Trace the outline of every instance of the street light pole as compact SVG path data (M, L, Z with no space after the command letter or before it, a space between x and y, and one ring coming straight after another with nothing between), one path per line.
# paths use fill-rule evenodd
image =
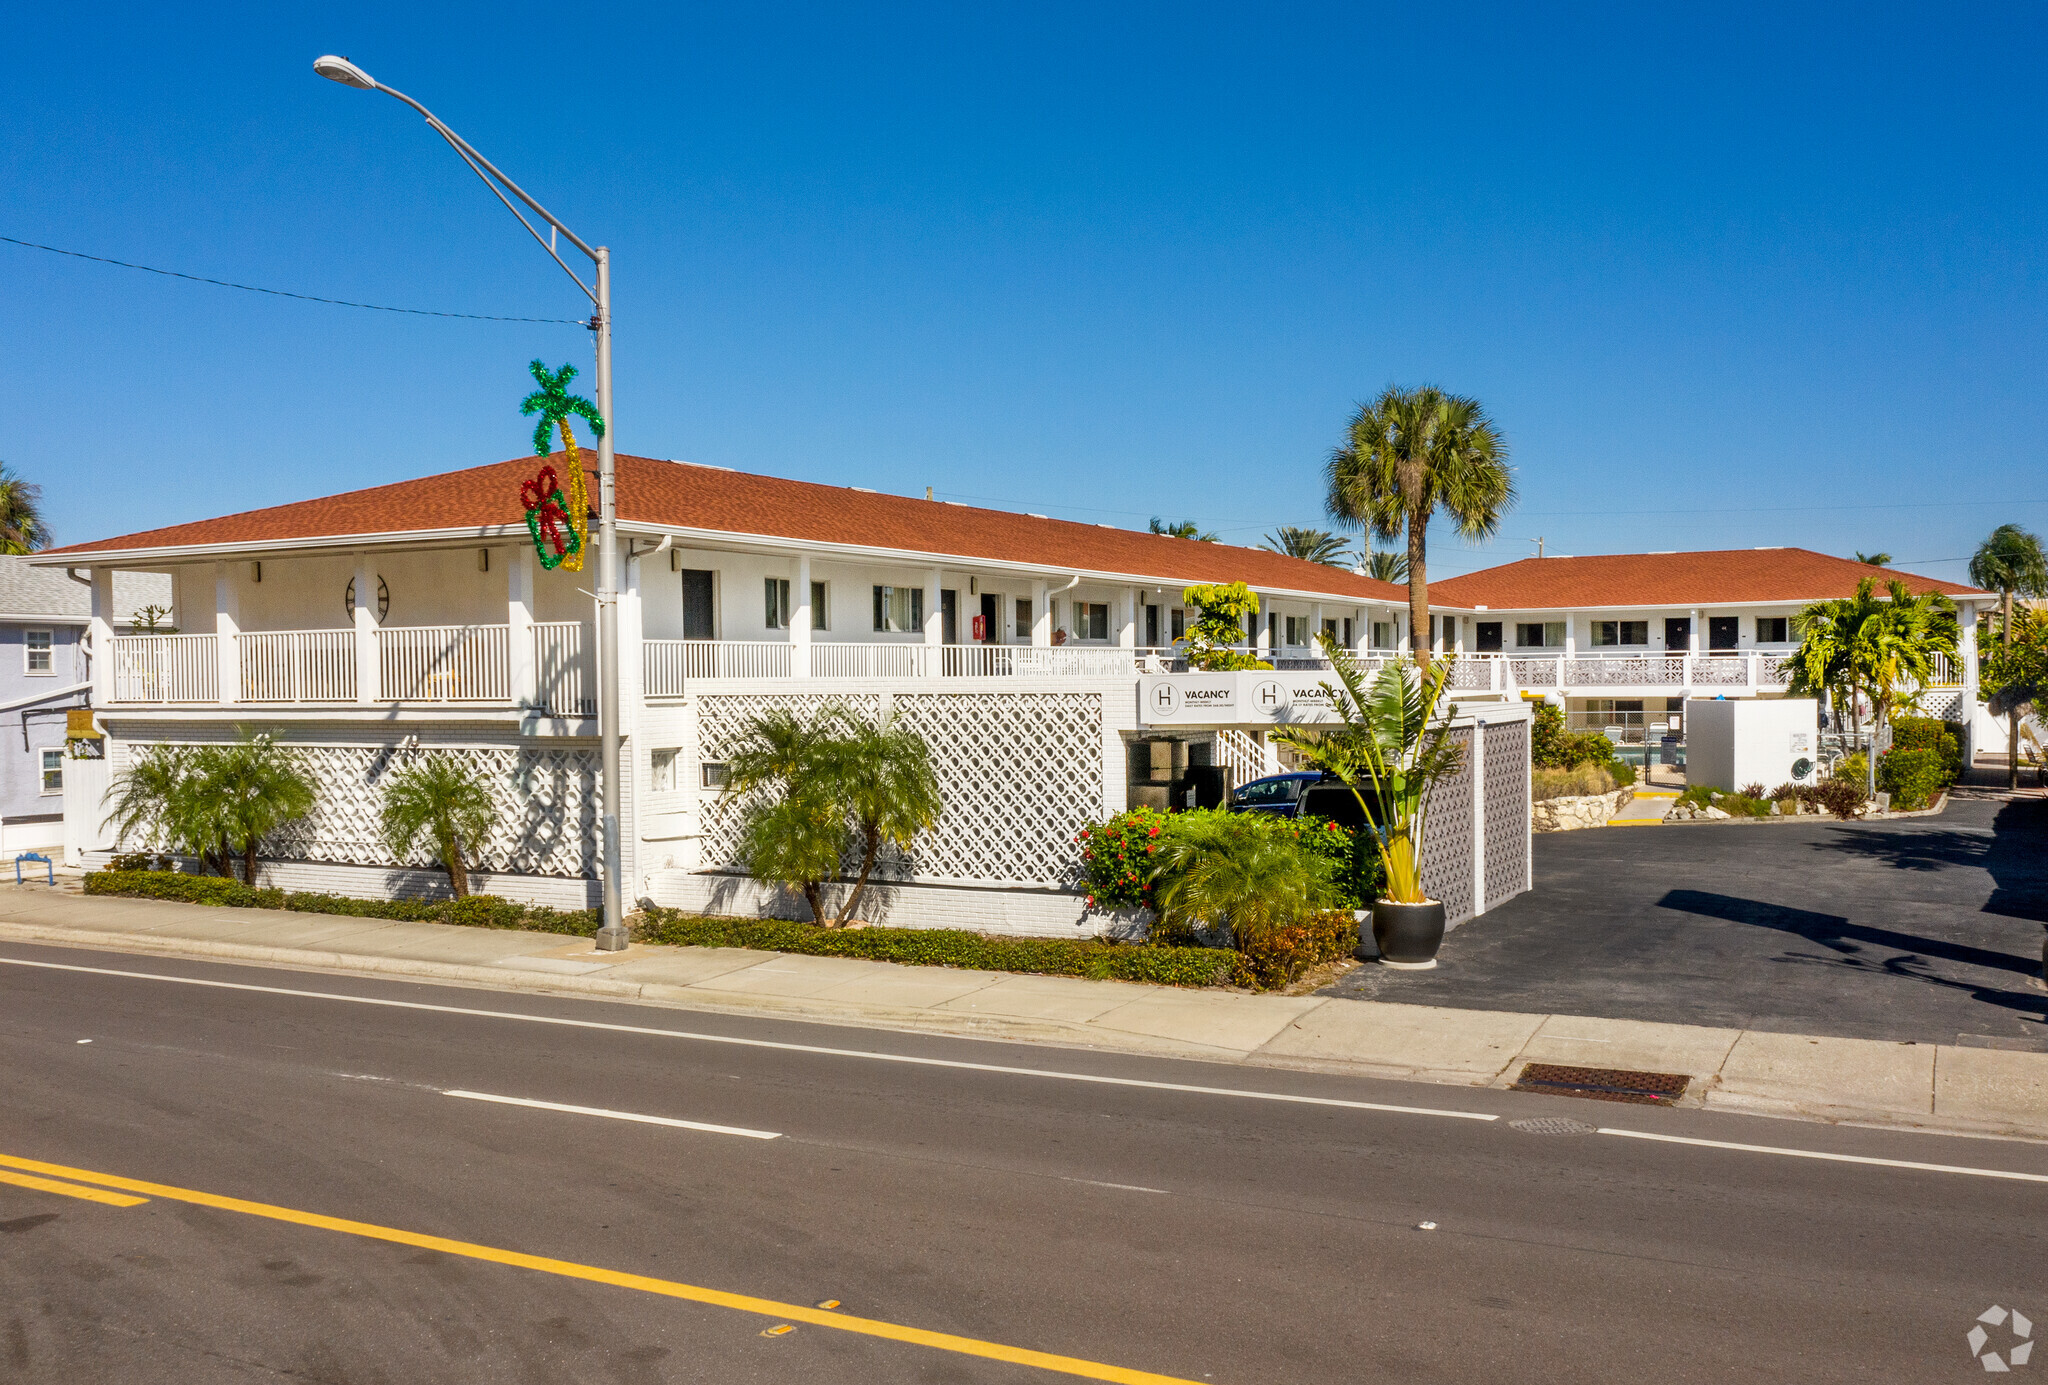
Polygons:
M618 631L619 554L617 537L611 353L610 262L608 247L588 245L416 100L379 82L346 58L326 55L315 60L314 69L320 76L350 87L383 92L416 110L474 171L590 299L594 310L589 325L595 337L597 409L605 424L599 439L599 548L596 584L600 764L602 925L594 940L597 950L614 951L627 947L621 886L622 866L618 803L622 784ZM505 195L508 191L594 263L594 282L588 286L560 257L553 233L545 239Z

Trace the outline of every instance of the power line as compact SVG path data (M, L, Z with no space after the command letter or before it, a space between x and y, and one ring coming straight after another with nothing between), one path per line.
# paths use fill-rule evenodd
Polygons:
M582 320L513 317L447 312L361 303L231 282L113 259L7 237L0 236L2 242L64 256L227 288L331 305L395 313L481 321L589 326Z

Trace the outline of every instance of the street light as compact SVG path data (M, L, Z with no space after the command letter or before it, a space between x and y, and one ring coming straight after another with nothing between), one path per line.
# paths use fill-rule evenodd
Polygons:
M598 440L600 513L597 585L599 716L601 746L600 789L604 810L601 824L602 926L594 939L597 950L623 950L627 944L620 884L621 862L617 790L621 784L617 598L619 570L616 525L616 494L612 420L610 265L608 248L589 246L420 103L375 79L346 58L325 54L314 61L314 70L322 77L353 88L384 92L416 110L498 197L591 300L594 310L589 326L596 336L596 407L606 426ZM588 286L558 254L557 232L594 262L594 283ZM545 240L505 194L509 192L552 228Z

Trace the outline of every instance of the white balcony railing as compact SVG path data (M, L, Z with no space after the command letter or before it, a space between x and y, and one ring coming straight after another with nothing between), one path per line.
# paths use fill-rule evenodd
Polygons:
M539 706L551 717L593 717L597 714L594 648L595 640L586 643L583 624L576 622L546 622L533 625L534 655Z
M236 636L241 682L238 700L245 702L297 703L355 701L357 696L357 670L354 632L350 630L245 632Z
M219 702L219 664L217 636L202 634L116 636L110 641L113 664L113 700L126 703L152 703Z
M510 698L509 644L510 628L506 625L382 627L376 631L379 660L380 699L456 702L504 702Z

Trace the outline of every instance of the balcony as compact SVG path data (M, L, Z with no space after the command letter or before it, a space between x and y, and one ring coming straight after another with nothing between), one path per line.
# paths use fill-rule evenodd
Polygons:
M373 658L364 661L355 630L245 632L231 636L200 634L118 636L112 640L111 704L123 706L185 706L237 704L304 706L405 703L495 706L525 705L555 717L595 716L595 676L582 624L573 622L535 623L525 630L524 668L514 669L513 629L508 625L384 627L375 630ZM515 698L515 684L531 678L531 690Z

